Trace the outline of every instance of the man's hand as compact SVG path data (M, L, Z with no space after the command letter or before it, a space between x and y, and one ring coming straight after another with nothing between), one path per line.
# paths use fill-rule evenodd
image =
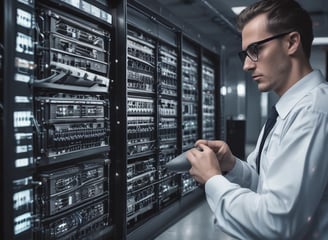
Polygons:
M199 140L195 143L195 147L187 152L187 158L192 166L189 172L194 179L203 185L209 179L213 176L222 174L222 172L230 171L234 167L236 160L229 147L224 141L217 141Z
M215 153L214 153L212 149L207 146L203 144L199 144L197 148L190 149L187 153L187 157L192 166L190 170L189 171L190 175L198 182L202 184L206 183L207 180L213 176L222 174L220 166Z
M227 172L231 170L234 167L236 160L235 156L232 153L228 145L223 141L218 140L214 141L208 140L199 140L195 142L195 147L199 147L202 144L212 149L212 150L216 155L217 159L219 162L222 172Z

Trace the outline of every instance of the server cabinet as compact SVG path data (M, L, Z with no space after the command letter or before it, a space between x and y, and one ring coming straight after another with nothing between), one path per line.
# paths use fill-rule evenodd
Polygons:
M0 71L1 103L1 168L2 178L1 191L4 195L1 199L1 233L4 239L118 239L152 237L157 234L171 221L185 213L197 201L203 197L202 191L188 173L180 174L167 171L165 164L180 153L189 149L198 138L215 138L219 132L215 122L219 117L217 107L216 70L215 53L205 54L204 47L183 32L167 19L159 17L142 5L134 4L127 5L125 0L108 1L74 0L5 0L2 9L4 27L1 33ZM149 223L157 223L157 228L149 227Z
M159 134L158 151L158 177L159 183L158 190L159 194L158 198L159 204L159 210L178 199L181 192L179 182L180 176L174 173L167 171L165 164L178 154L180 150L181 138L179 134L180 118L180 113L179 109L180 105L180 93L181 89L179 83L180 70L178 70L180 66L179 62L180 58L180 55L178 51L178 40L177 35L173 32L168 32L163 30L159 33L159 37L162 41L158 41L158 79L158 105L159 113L158 130Z
M181 79L182 89L181 96L182 105L181 103L182 113L181 115L182 121L181 127L182 131L182 152L186 151L194 146L194 144L200 137L199 130L201 125L198 120L200 119L201 113L201 109L200 98L201 94L199 86L202 81L200 71L199 71L201 63L200 54L200 48L198 44L191 40L186 37L182 37L182 74ZM189 173L181 173L181 192L183 196L194 190L199 187L198 186L197 182L191 177Z
M217 88L219 84L216 81L215 77L216 75L215 62L208 57L210 56L203 56L202 67L202 80L203 78L202 85L202 137L205 139L209 139L213 140L216 139L217 126L216 121L218 121L217 116L218 103L217 99L218 93Z
M245 159L245 145L246 125L246 121L244 120L243 120L230 119L226 120L226 139L227 143L231 149L232 152L240 159Z
M155 44L154 40L141 33L132 29L128 29L127 48L128 46L128 63L127 86L128 86L127 121L128 141L127 164L127 223L132 224L138 220L141 216L154 209L156 205L155 189L156 173L155 150L156 152L156 123L157 119L156 114L155 81L156 65L155 61L156 59Z
M134 152L128 151L128 163L127 174L128 178L127 221L127 235L129 239L152 238L177 217L176 212L183 213L188 205L190 206L201 199L202 191L194 179L187 173L179 173L171 172L166 169L165 164L179 154L191 148L197 139L204 138L213 139L219 136L216 120L219 116L214 108L219 107L217 94L216 79L216 69L215 55L203 50L201 45L191 38L185 36L183 30L178 28L167 19L154 14L151 10L131 0L127 10L127 24L128 34L127 45L128 53L127 60L129 65L127 78L128 88L128 109L131 105L135 112L128 111L128 131L138 137L129 142ZM145 120L141 121L137 129L136 115L140 115ZM156 222L157 228L150 227ZM138 179L142 179L143 184L138 183ZM131 186L138 186L139 190ZM140 143L143 147L139 148Z
M112 231L111 196L110 191L111 179L109 170L111 166L110 147L110 88L111 46L112 31L110 27L112 23L112 17L106 2L93 3L82 1L71 1L37 2L35 16L37 49L35 58L37 66L33 83L34 123L35 132L34 139L36 167L33 179L40 185L34 188L34 214L38 224L34 229L34 239L76 239L81 238L111 236Z
M1 4L3 25L1 37L1 51L3 55L3 65L1 71L1 126L1 146L1 184L2 200L1 212L2 216L1 225L1 235L3 239L28 239L32 237L33 217L33 197L35 185L33 179L33 173L35 166L35 162L33 156L33 124L31 119L33 118L33 105L32 96L33 92L29 85L33 80L33 72L35 64L34 59L34 38L30 34L33 28L34 10L34 1L26 0L27 1L5 1Z
M200 94L198 84L200 82L199 63L199 48L193 46L191 42L184 38L183 45L182 68L182 122L183 134L182 145L183 151L187 150L193 147L196 140L199 139L198 130L199 127L198 122L199 98Z
M4 50L4 69L1 79L1 89L4 94L2 100L4 112L2 116L2 138L10 140L1 142L2 148L1 154L3 159L1 167L4 178L1 191L5 194L2 206L2 219L6 219L2 225L2 235L4 239L73 239L113 237L111 178L110 136L111 132L110 118L111 108L110 94L111 62L112 15L107 1L47 1L20 0L16 1L5 1L2 7L5 31L2 35L2 46Z
M35 228L35 239L65 239L84 238L91 235L98 236L105 235L111 225L110 188L110 177L109 173L110 163L110 102L109 97L110 47L111 33L107 25L111 25L111 15L103 9L86 1L77 1L60 4L38 3L36 11L37 40L38 46L36 59L38 67L33 85L34 94L35 144L35 157L37 164L34 178L41 184L35 188L35 214L39 222L39 226ZM73 11L76 15L72 16Z
M158 211L179 197L179 178L177 174L166 172L165 163L176 156L179 150L178 145L178 96L178 60L177 41L175 33L169 32L165 32L155 34L147 32L143 27L144 23L154 30L153 24L142 20L143 16L136 11L129 10L128 18L133 20L128 21L127 54L128 68L127 80L128 88L128 119L127 126L129 147L127 161L127 227L129 233L160 212ZM164 41L159 41L158 34L162 34Z

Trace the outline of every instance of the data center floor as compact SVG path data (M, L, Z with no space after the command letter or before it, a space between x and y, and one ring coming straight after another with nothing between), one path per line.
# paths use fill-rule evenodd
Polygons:
M218 229L214 225L214 217L206 201L204 200L192 211L157 237L156 236L155 240L233 240L235 239L230 237Z

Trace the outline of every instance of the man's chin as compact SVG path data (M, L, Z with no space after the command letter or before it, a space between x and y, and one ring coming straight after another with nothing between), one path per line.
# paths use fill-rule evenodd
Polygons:
M268 87L262 84L258 84L258 90L261 92L269 92L270 90Z

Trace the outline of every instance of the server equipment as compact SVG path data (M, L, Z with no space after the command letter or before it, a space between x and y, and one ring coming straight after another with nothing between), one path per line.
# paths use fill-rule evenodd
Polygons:
M0 100L2 176L1 191L4 196L1 200L1 232L3 239L24 240L50 239L54 240L97 239L141 239L138 233L142 232L143 238L149 238L190 207L192 203L202 197L202 191L188 173L176 173L166 168L166 163L193 146L194 142L200 138L214 139L219 133L215 122L219 117L215 108L219 107L215 85L217 76L216 53L209 51L211 57L204 57L204 46L178 26L136 1L78 0L5 0L0 9L3 13L4 27L1 37L0 68ZM157 230L149 226L150 220L158 222Z
M79 14L82 9L87 20L81 17L74 17L57 6L38 4L36 11L36 25L38 46L36 50L36 62L37 66L33 85L34 95L35 157L37 166L34 176L34 181L39 181L39 186L35 187L34 212L35 217L39 223L34 229L34 236L38 239L76 239L90 236L106 229L112 222L110 202L111 197L109 176L110 160L110 114L109 85L111 32L98 22L106 22L110 14L97 6L85 1L79 1L75 3L67 4L67 8L73 6ZM94 17L99 21L92 21Z
M127 38L128 58L128 63L127 86L128 91L127 108L127 114L128 118L127 123L128 145L127 170L127 221L128 225L134 224L144 215L155 207L156 200L154 190L155 186L156 174L155 162L154 158L156 143L156 117L155 84L155 75L156 71L155 62L156 57L155 52L155 43L150 37L140 32L133 29L129 29Z
M8 207L13 202L12 222L6 223L12 231L4 231L4 239L82 239L99 234L112 236L112 224L110 182L110 90L111 14L105 1L94 3L90 1L45 1L19 0L6 2L3 8L4 12L15 9L16 22L6 22L5 26L17 30L12 36L8 33L2 38L6 46L15 45L14 51L6 54L6 64L14 63L14 68L8 67L4 74L4 87L9 90L7 107L15 106L10 114L13 118L7 133L15 139L16 147L5 149L5 155L9 162L3 168L13 170L6 185L14 187L8 189L13 196L11 201L6 202ZM13 81L7 76L13 76Z
M164 164L175 156L176 156L179 150L179 141L178 134L180 126L179 125L179 102L178 95L180 88L178 88L179 84L178 77L178 54L176 46L174 48L174 42L170 44L163 42L159 42L158 53L158 86L159 128L159 182L159 203L161 207L173 200L176 200L179 195L179 177L174 173L167 171Z
M215 105L216 100L215 89L216 89L215 84L215 71L213 61L207 58L204 58L204 63L202 67L202 76L203 80L202 85L202 100L203 106L202 110L203 118L202 120L203 124L203 132L202 137L205 139L215 139L216 126L215 119L216 112Z
M182 66L182 151L184 152L193 147L195 142L200 138L199 129L199 123L198 123L200 108L199 104L200 100L199 88L201 80L199 72L199 65L200 67L199 58L199 49L193 45L187 38L183 38L183 43ZM181 177L182 195L185 195L190 192L196 189L198 186L197 182L191 177L189 173L185 172L181 173Z
M33 80L33 73L36 65L34 58L34 37L30 34L34 25L34 12L35 10L34 1L24 0L10 2L15 6L12 11L14 18L11 25L4 24L2 41L1 45L3 56L3 64L1 70L1 104L2 108L1 115L1 130L2 136L1 145L1 151L7 154L2 154L2 184L1 191L5 198L1 202L1 207L2 219L1 225L4 230L2 232L2 238L7 239L29 239L34 225L34 213L33 209L34 195L34 187L39 184L33 180L33 170L36 165L33 153L34 148L33 133L33 104L32 91L29 85ZM8 8L8 2L1 7L8 20L11 13ZM9 31L11 34L10 38L5 37Z

